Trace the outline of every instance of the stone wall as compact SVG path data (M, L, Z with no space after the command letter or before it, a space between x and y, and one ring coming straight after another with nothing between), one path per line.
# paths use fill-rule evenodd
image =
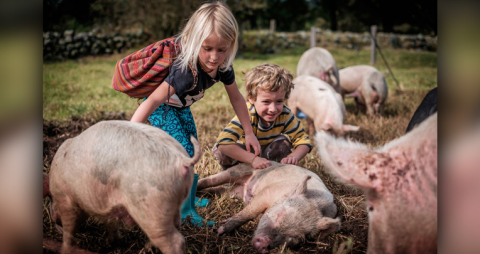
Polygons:
M249 31L244 33L242 45L243 49L248 52L265 53L278 53L285 49L292 48L297 46L310 47L310 31L299 31L292 33L284 33L280 32L272 33L266 31ZM381 49L385 48L436 51L437 47L437 36L426 36L421 34L413 35L386 33L381 32L376 35L377 43ZM343 32L336 32L328 30L323 31L317 28L316 37L316 46L321 47L330 48L341 47L349 49L356 50L370 46L371 38L368 32L361 33Z
M75 33L73 30L64 31L63 34L56 32L45 32L43 35L43 57L44 61L62 61L68 59L74 59L82 56L111 54L115 52L120 53L129 48L145 46L149 44L150 35L140 29L133 32L127 32L124 34L114 34L110 35L96 31ZM247 31L243 33L242 50L245 52L250 52L266 54L271 53L278 53L283 50L299 46L306 47L310 47L310 31L299 31L290 33L280 32L272 33L266 30L258 31ZM437 37L427 36L421 34L415 35L396 34L379 32L375 37L380 48L406 49L436 51L437 47ZM334 31L317 29L316 36L316 46L328 48L341 47L349 49L356 50L370 46L371 41L369 33L338 32Z
M140 45L146 42L150 37L149 34L140 29L133 32L127 32L124 34L107 34L94 30L90 32L82 32L76 33L72 30L67 30L62 33L54 32L43 32L43 57L44 61L62 61L68 59L75 59L84 56L92 55L93 56L98 55L111 54L115 52L121 53L126 49Z

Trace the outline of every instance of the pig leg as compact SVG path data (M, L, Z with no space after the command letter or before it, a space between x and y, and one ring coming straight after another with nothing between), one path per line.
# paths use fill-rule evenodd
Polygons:
M170 219L167 221L162 221L160 224L154 223L158 227L162 228L165 230L153 232L157 230L146 230L145 232L148 236L150 240L150 243L154 245L160 249L162 253L168 254L185 253L185 240L181 233L177 230Z
M315 129L313 120L311 118L307 117L306 120L307 118L307 124L309 128L309 135L311 135L315 134Z
M375 92L374 91L368 82L365 81L360 88L361 94L365 102L366 110L367 115L374 115L373 101L375 96Z
M364 113L366 113L366 109L365 105L357 102L356 104L357 108L358 111Z
M381 103L376 103L375 102L374 107L375 114L380 115L381 115L382 111L381 113Z
M278 190L278 186L272 185L266 188L265 188L253 197L249 204L241 211L233 216L222 226L218 230L218 235L230 232L244 224L249 221L255 219L259 215L269 208L270 204L272 198Z
M242 183L246 181L250 177L254 169L250 164L244 163L232 167L226 170L219 173L200 180L198 181L197 190L201 190L206 188L218 186L223 184L232 183Z
M163 254L185 253L185 240L181 233L177 230L176 225L178 220L177 215L180 211L179 208L173 210L169 207L157 206L151 202L147 202L137 206L133 205L129 206L131 209L129 213L142 229L150 240L150 243L159 248ZM172 207L179 207L181 204L174 204L173 201L166 198L166 203L172 203ZM157 199L160 197L156 197L153 199ZM154 212L146 212L148 211L156 211Z
M221 195L226 192L227 188L224 186L216 186L214 187L209 187L201 190L197 190L198 193L203 193L216 194Z
M107 236L107 240L110 245L112 245L120 240L121 236L120 229L119 231L118 223L113 221L107 221L106 224Z
M62 254L70 253L75 249L72 245L77 224L78 224L79 216L78 208L69 197L63 197L55 201L58 205L58 213L62 222L63 230L63 235Z
M181 217L180 210L177 212L176 213L174 217L174 224L175 228L180 229L181 221Z
M211 187L204 189L201 192L213 194L222 195L230 189L230 194L230 198L234 198L236 197L242 199L243 199L244 191L244 185L233 185L233 189L231 189L230 188L230 187L221 186Z

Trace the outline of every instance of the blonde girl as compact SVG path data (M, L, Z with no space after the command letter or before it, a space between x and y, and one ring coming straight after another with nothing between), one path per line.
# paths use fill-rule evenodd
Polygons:
M260 145L256 137L253 133L248 112L244 98L240 92L235 81L235 76L232 64L238 48L238 25L227 5L221 2L205 3L192 15L184 28L177 37L175 42L180 44L180 53L170 69L167 77L156 89L138 108L130 121L143 123L148 119L151 124L164 130L182 144L188 153L193 157L193 146L190 141L190 136L194 135L197 139L197 133L195 123L189 107L196 101L200 100L203 96L205 91L219 81L223 83L231 104L240 121L245 134L245 144L248 152L252 146L256 156L260 153ZM181 210L182 221L189 215L196 225L201 225L202 218L195 212L194 201L198 176L196 173L190 195L184 203ZM213 225L213 222L208 222L207 225Z

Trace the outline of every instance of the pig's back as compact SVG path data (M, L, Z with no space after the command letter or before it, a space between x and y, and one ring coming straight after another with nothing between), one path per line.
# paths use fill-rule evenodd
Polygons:
M315 47L310 49L303 53L299 61L297 68L297 76L304 75L309 75L317 77L321 74L320 73L332 67L336 71L338 77L338 69L335 61L332 55L325 49L319 47Z
M333 202L333 196L318 175L308 170L298 166L287 164L276 163L272 162L272 166L262 170L256 170L253 175L249 183L247 183L247 189L252 189L252 196L254 196L267 187L276 184L281 184L282 188L276 193L276 197L281 198L287 197L292 194L296 187L304 180L306 176L311 176L311 179L307 181L307 196L324 200L328 202Z
M52 194L69 193L85 210L94 209L99 210L123 202L127 199L141 198L154 189L161 191L167 189L166 182L177 182L181 177L176 169L178 162L188 157L183 147L171 137L159 129L148 125L124 121L103 121L89 128L76 137L68 140L61 146L55 155L50 173L51 185L53 185ZM106 195L97 195L99 192Z
M340 81L340 86L348 93L354 92L357 88L361 86L365 79L367 77L373 72L377 71L375 68L367 65L358 65L356 66L350 66L339 70Z

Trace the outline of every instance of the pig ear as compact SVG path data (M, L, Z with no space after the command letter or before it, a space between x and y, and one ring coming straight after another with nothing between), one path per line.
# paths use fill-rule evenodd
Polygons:
M318 147L318 152L321 159L326 168L329 169L330 173L348 183L352 183L364 188L374 188L378 186L379 178L373 176L367 175L367 167L365 158L370 157L376 153L371 151L364 145L359 143L355 143L342 139L337 139L322 131L317 133L315 137Z
M352 131L354 132L358 131L360 127L358 126L348 125L344 125L342 126L343 130L343 131L348 132Z
M323 217L317 221L317 229L318 229L320 233L319 238L322 239L326 237L326 236L339 230L341 225L340 219L338 218L332 219L334 218L327 217Z
M290 198L295 198L305 194L307 190L307 182L311 177L312 176L308 176L304 178L304 179L297 187L294 191Z
M284 219L285 211L285 209L280 209L282 210L278 210L272 213L276 214L275 215L275 219L272 223L271 226L275 228L276 226L277 228Z

